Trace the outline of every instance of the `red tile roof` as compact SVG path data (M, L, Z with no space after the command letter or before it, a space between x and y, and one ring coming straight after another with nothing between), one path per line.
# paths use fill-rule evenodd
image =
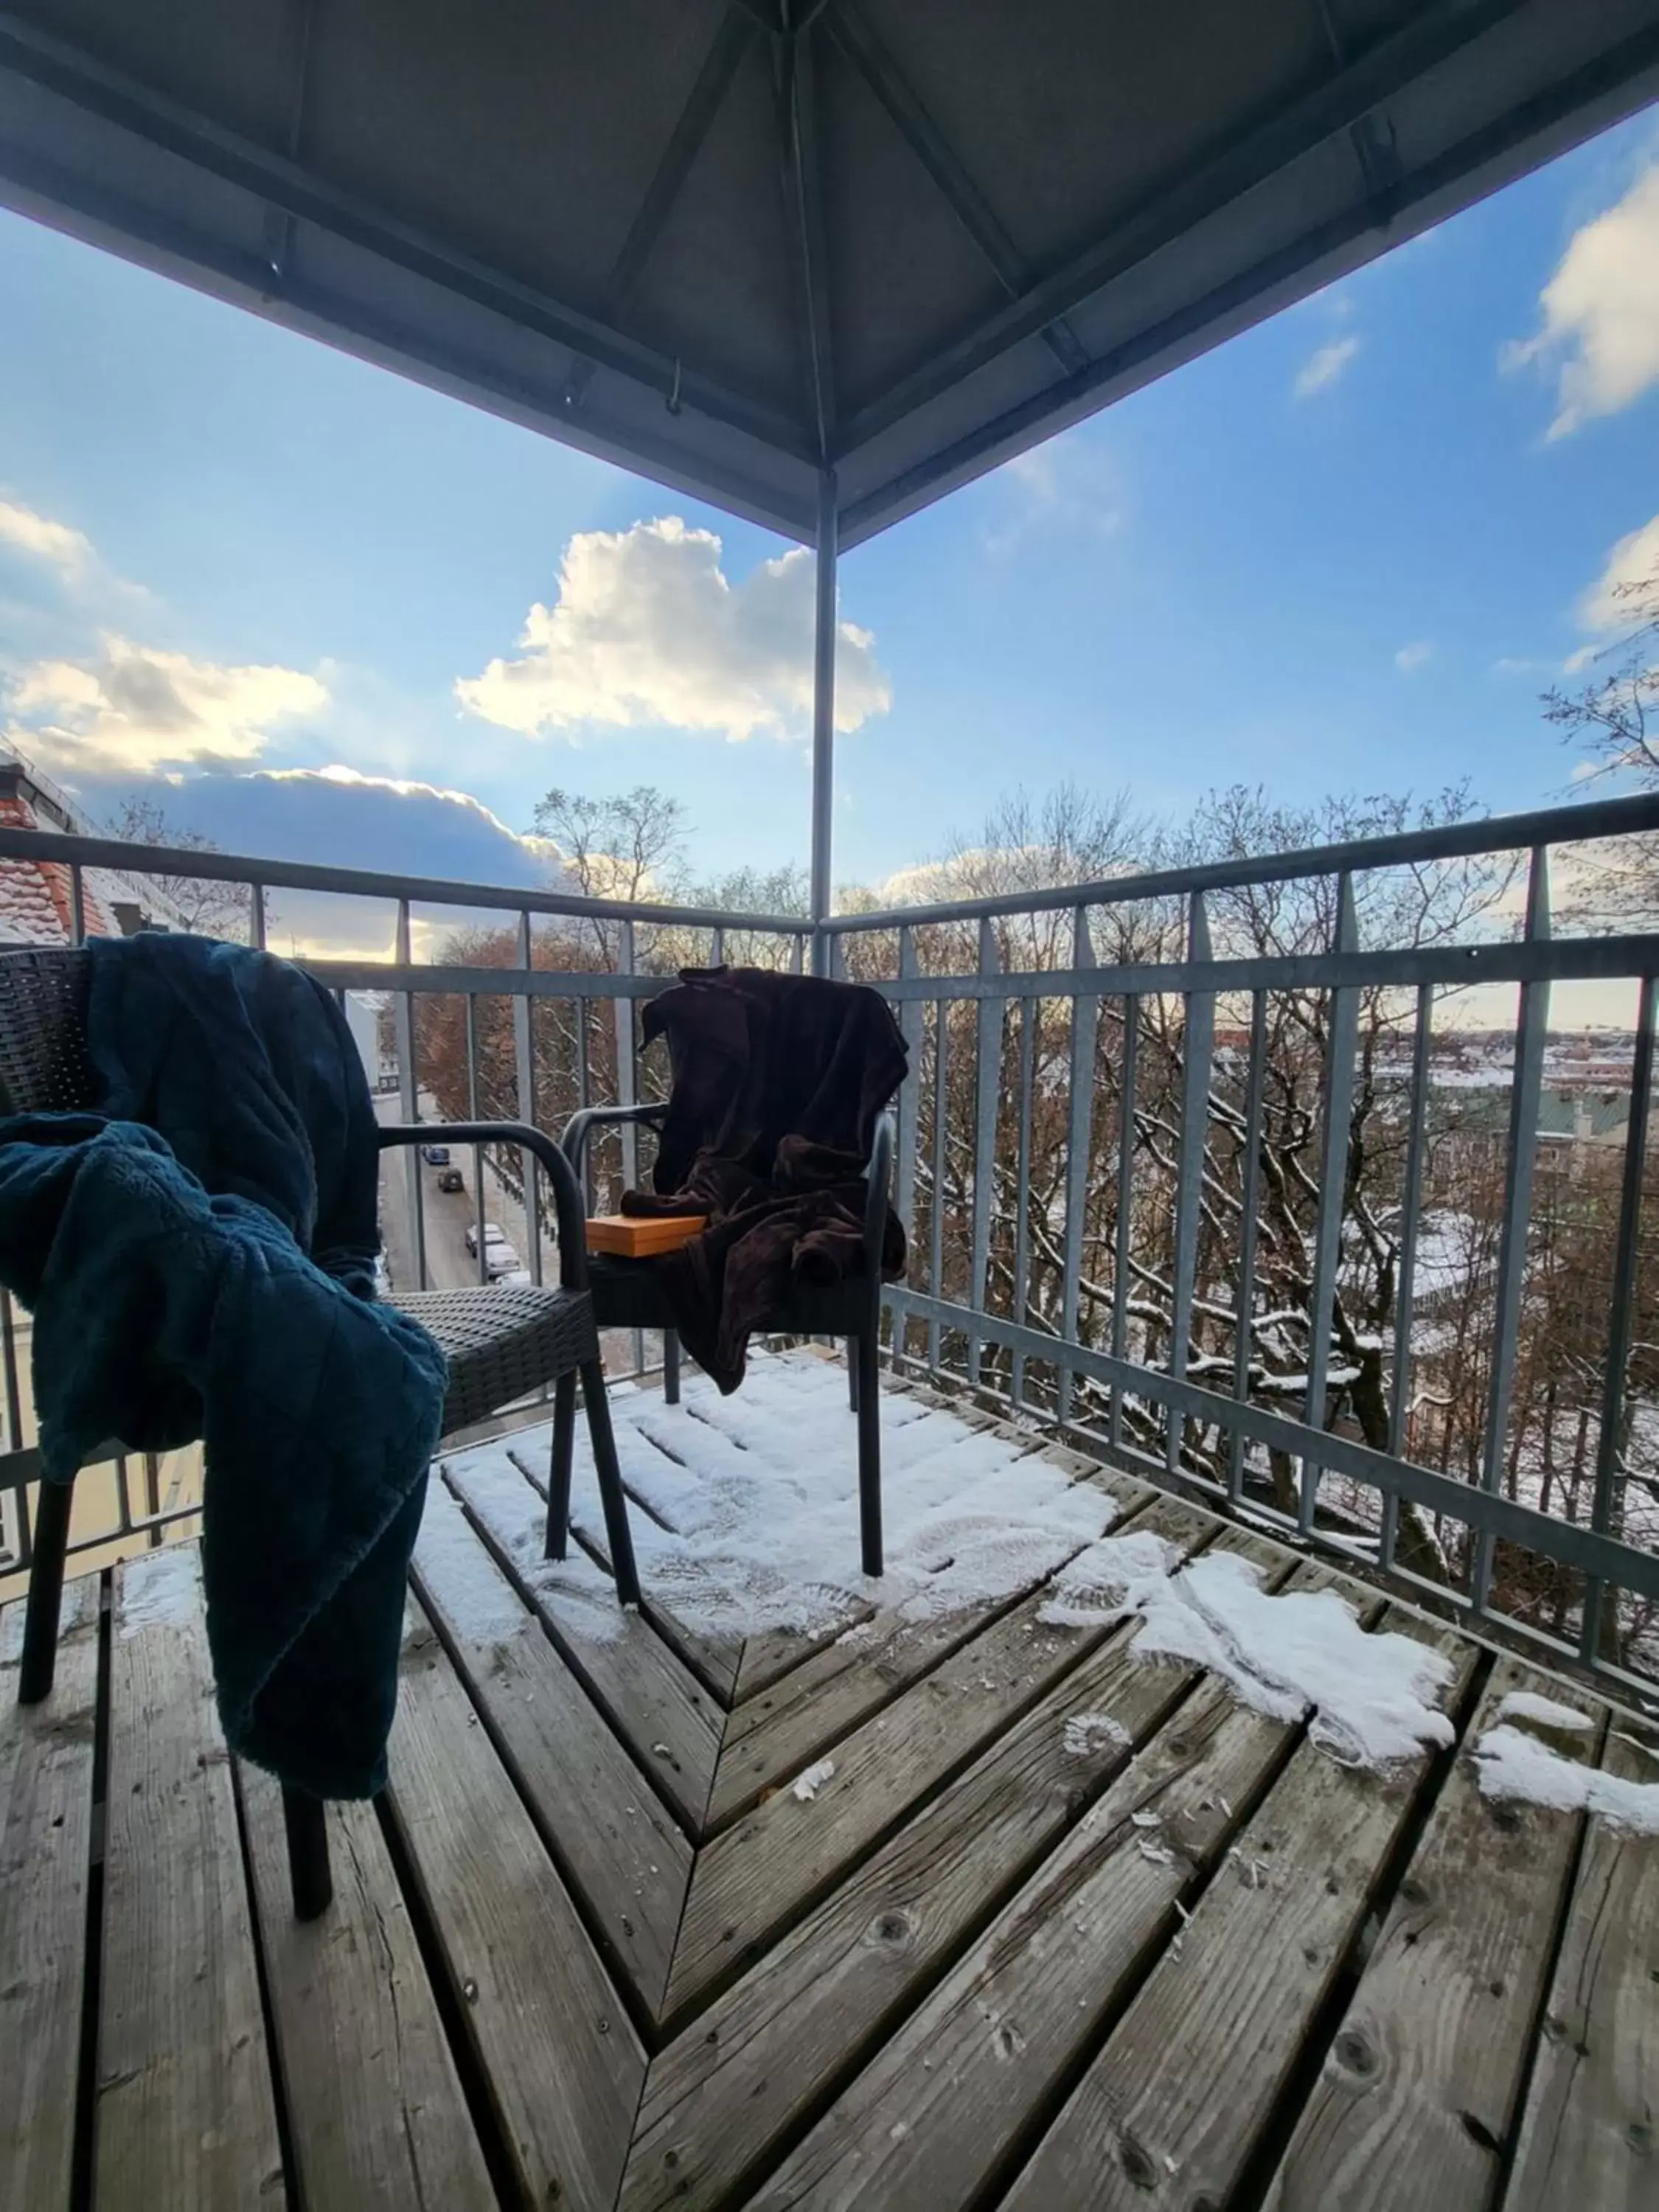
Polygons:
M71 877L67 865L0 856L0 943L59 945L74 942ZM118 934L93 879L82 875L83 929L88 937ZM0 826L33 830L56 826L39 818L26 796L0 794Z

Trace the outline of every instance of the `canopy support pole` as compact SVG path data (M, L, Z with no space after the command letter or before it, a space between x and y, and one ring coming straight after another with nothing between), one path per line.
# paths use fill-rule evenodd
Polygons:
M810 902L812 932L812 967L814 974L825 976L830 973L830 940L822 926L831 912L834 774L834 702L837 611L837 480L834 469L825 469L820 477L816 562L816 616L814 669Z

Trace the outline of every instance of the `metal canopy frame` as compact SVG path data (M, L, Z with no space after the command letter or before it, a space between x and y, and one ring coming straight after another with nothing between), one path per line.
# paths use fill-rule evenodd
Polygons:
M684 85L665 136L634 132L642 181L606 267L579 282L550 281L398 210L397 191L343 180L338 146L319 143L329 92L364 94L362 49L394 76L406 45L465 38L465 58L489 69L516 14L486 3L459 31L449 11L375 0L241 0L246 32L222 52L191 8L136 27L121 0L35 0L0 9L0 196L19 208L817 547L811 879L815 961L830 959L837 553L1642 104L1659 89L1659 0L1267 0L1219 62L1196 46L1165 96L1205 122L1179 170L1152 168L1091 230L1031 252L1003 195L976 178L959 135L965 82L990 69L1010 16L986 0L678 0L658 41L601 84L620 101L648 82ZM848 380L836 342L849 293L835 222L866 139L843 143L854 100L883 121L932 216L965 245L958 287L965 307L891 373ZM796 338L795 393L681 342L652 285L678 250L696 276L743 247L741 195L685 243L686 211L723 134L765 85L785 264L769 280ZM1089 0L1026 0L1018 32L1060 82ZM1273 94L1219 106L1203 73L1284 49ZM1038 136L1012 141L1026 171L1063 158ZM550 0L561 38L579 27L584 0ZM588 210L594 235L628 209L615 195ZM854 305L900 314L903 290ZM1135 63L1143 29L1127 20L1121 34ZM630 0L628 18L645 21L657 0Z

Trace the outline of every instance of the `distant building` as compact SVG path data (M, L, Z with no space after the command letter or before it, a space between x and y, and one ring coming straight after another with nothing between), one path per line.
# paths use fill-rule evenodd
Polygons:
M0 947L70 945L76 942L73 879L70 866L54 860L0 857ZM131 934L144 927L181 927L153 884L108 869L88 868L82 871L82 935L86 938ZM93 836L108 834L86 817L69 797L19 756L0 751L0 827Z

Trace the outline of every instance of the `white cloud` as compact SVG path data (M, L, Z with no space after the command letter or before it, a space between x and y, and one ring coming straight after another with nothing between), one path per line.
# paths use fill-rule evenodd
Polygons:
M67 777L147 775L199 763L252 759L264 752L274 723L321 710L329 694L315 676L279 666L221 665L106 635L90 659L44 659L24 668L11 687L8 702L15 718L7 732L32 757Z
M1613 547L1601 574L1580 600L1578 614L1582 628L1605 635L1630 627L1638 617L1628 586L1651 583L1659 577L1659 514L1649 522L1627 534ZM1585 657L1600 649L1599 646L1585 649Z
M588 724L721 732L732 739L805 732L812 713L813 557L801 549L763 562L738 584L724 574L720 538L669 516L618 532L578 533L565 550L555 604L532 605L515 657L494 659L479 677L457 680L455 693L467 710L499 726L533 736ZM867 631L843 620L839 627L835 722L848 732L889 708L891 694Z
M1577 230L1540 297L1542 327L1530 340L1509 344L1500 356L1504 368L1516 368L1534 361L1559 362L1558 410L1547 434L1552 440L1568 434L1587 420L1618 412L1659 380L1659 166L1657 161L1641 175L1619 203Z
M1036 531L1060 531L1101 538L1111 537L1123 523L1124 489L1114 457L1103 448L1094 426L1083 425L1054 437L1004 464L988 480L986 494L998 502L1000 518L981 533L985 550L994 556L1008 555Z
M1324 344L1313 354L1299 372L1293 385L1294 398L1305 399L1335 385L1360 351L1363 341L1356 335L1348 335Z
M532 836L520 836L474 795L457 788L435 786L428 781L366 774L342 763L319 766L259 770L258 776L271 782L322 783L346 788L380 792L400 797L432 799L472 811L493 830L531 847L544 846L551 854L558 851L552 841Z
M1435 649L1431 641L1419 640L1408 643L1396 651L1394 657L1395 668L1404 674L1411 674L1422 667L1432 658Z
M42 561L67 576L76 576L90 567L94 558L92 543L83 533L65 524L53 520L21 504L0 499L0 544Z

